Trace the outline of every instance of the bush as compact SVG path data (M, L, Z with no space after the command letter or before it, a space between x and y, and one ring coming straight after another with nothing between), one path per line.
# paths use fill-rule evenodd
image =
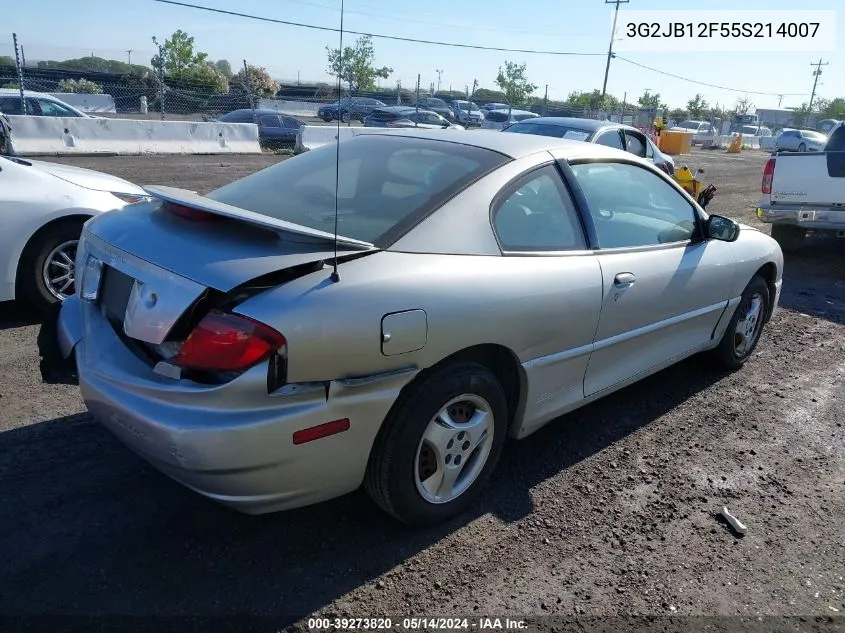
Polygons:
M58 83L57 91L63 93L103 94L102 88L98 84L86 79L80 79L76 80L72 79L63 79Z

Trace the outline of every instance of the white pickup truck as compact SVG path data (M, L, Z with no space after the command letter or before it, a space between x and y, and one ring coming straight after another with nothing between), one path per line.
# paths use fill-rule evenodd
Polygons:
M808 231L832 234L845 238L845 123L839 123L831 132L823 151L803 153L782 152L774 153L765 165L762 182L762 197L756 214L761 221L772 224L772 237L780 243L782 250L794 250L801 246Z

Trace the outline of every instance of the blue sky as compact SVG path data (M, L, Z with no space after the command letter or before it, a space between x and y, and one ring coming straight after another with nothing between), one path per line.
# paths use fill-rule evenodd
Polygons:
M0 34L0 54L12 54L11 33L16 31L28 60L59 59L92 54L125 60L131 48L133 61L148 63L153 51L151 36L165 37L180 27L196 37L196 45L213 59L226 58L236 67L246 58L250 63L266 67L274 77L282 79L326 80L326 46L337 46L337 34L255 21L157 3L152 0L84 0L70 4L64 0L42 0L38 2L17 2L14 10L5 12L5 33ZM606 52L609 38L611 6L600 0L425 0L345 0L345 28L365 32L509 48ZM570 91L602 88L605 57L565 57L472 50L374 39L376 62L394 68L394 73L384 84L412 87L419 72L423 88L437 81L436 69L443 69L441 88L463 89L477 78L481 87L493 88L498 67L506 60L526 62L529 76L542 96L547 83L551 98L565 98ZM624 53L634 61L680 75L742 90L808 95L783 98L782 107L796 106L807 100L812 87L811 62L822 57L831 64L824 68L817 94L823 97L845 96L845 43L838 42L837 52L718 53ZM683 105L699 91L710 102L729 107L746 94L693 85L618 61L612 61L607 92L633 101L647 89L659 93L671 107ZM338 0L196 0L196 4L336 28L340 15ZM761 22L767 10L808 8L833 10L843 6L840 0L816 0L808 5L792 0L701 0L688 8L722 10L734 8L759 9ZM649 10L679 6L662 0L633 0L623 8ZM746 95L758 107L778 107L778 96ZM845 12L837 14L839 40L845 39Z

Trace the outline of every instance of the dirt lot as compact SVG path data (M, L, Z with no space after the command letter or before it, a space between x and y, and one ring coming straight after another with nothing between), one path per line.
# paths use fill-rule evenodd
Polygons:
M484 500L467 516L434 530L410 531L385 518L360 492L313 508L259 517L241 516L205 500L154 471L88 417L75 388L41 386L37 366L35 318L22 305L0 305L0 614L262 615L287 625L315 613L343 616L457 616L532 617L562 615L780 615L835 616L845 614L845 438L841 400L845 378L845 242L814 240L802 253L787 257L782 307L765 332L755 357L739 373L718 373L697 357L555 422L527 440L510 444ZM117 174L143 184L160 183L205 191L277 160L279 156L67 159L60 161ZM698 152L689 158L689 167L704 167L719 191L709 210L752 224L765 155ZM714 515L724 503L750 528L745 538L736 538Z

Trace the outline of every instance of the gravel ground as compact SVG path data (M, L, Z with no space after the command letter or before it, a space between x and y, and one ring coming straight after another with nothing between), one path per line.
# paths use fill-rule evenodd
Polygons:
M845 243L816 239L799 254L787 256L782 308L768 327L753 359L739 373L719 373L696 357L552 423L532 437L509 445L486 496L468 515L436 529L409 530L384 517L361 492L311 508L257 517L242 516L205 500L151 469L87 416L75 387L41 386L37 366L35 317L23 305L0 305L0 614L263 615L287 625L313 614L345 616L475 616L776 615L832 616L845 615L845 433L841 403L845 374ZM113 173L141 183L160 183L205 191L280 159L274 156L248 157L154 157L66 159L59 161ZM687 163L704 169L720 190L709 210L752 224L765 155L696 152ZM736 538L715 515L724 503L750 528L745 538Z

